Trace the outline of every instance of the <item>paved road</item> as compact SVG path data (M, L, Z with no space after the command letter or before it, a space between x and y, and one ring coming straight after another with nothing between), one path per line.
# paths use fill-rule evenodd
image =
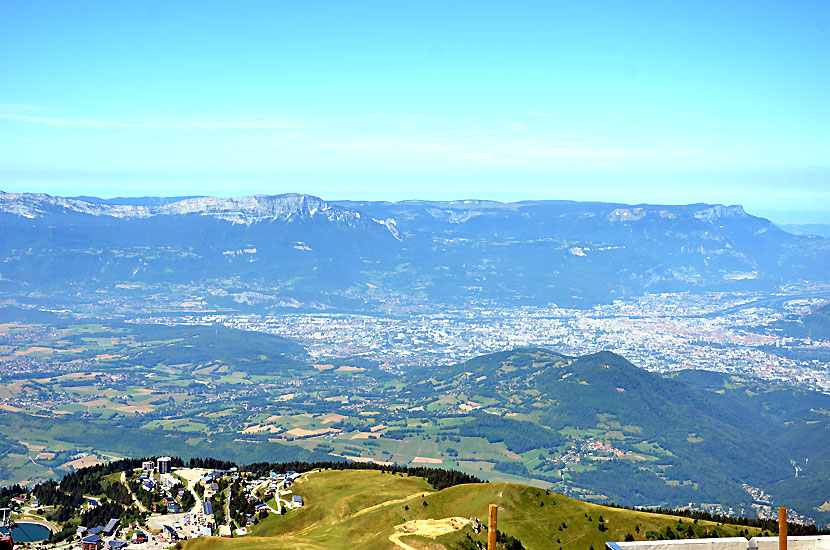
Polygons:
M225 514L226 524L229 525L231 520L229 511L230 507L230 493L231 485L228 485L226 490L225 503Z

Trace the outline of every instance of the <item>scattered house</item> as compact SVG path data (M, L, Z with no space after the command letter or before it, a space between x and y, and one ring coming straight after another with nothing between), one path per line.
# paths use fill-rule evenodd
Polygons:
M33 497L31 506L36 508L39 507L39 501L37 497Z
M155 465L153 461L143 461L142 464L142 470L147 471L151 471L153 470Z
M134 544L139 544L147 542L148 539L147 534L142 531L136 531L131 538L131 542Z
M86 500L88 509L96 508L100 505L99 504L98 500L90 498L89 498L87 499Z
M85 536L87 532L87 528L84 526L78 526L76 532L76 536L83 537Z
M119 550L126 547L130 544L128 541L119 540L116 539L108 541L107 547L115 550Z
M213 515L213 510L212 503L209 501L206 501L202 502L202 509L203 513L205 516L209 516Z
M88 529L87 532L92 535L97 535L101 533L105 527L101 526L97 526Z
M82 539L81 544L81 550L101 550L103 546L103 541L101 537L96 534L92 534Z
M167 509L169 514L170 513L181 513L182 509L180 505L176 503L172 503L174 504L169 504Z
M302 497L299 495L293 495L292 498L292 504L295 508L304 506L304 502Z
M26 500L24 497L16 496L11 498L11 500L17 503L22 505L23 504L27 501ZM36 498L35 501L37 500Z
M120 519L116 518L111 518L103 529L103 534L108 537L113 536L117 530Z
M221 525L219 528L219 536L221 537L230 538L232 537L232 533L229 525Z

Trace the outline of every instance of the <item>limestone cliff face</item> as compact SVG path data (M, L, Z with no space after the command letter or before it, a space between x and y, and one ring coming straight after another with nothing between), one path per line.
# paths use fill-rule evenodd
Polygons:
M394 237L401 239L394 220L390 218L380 220L363 216L357 211L329 204L320 198L303 194L259 195L240 197L210 197L192 198L166 204L147 206L103 204L42 194L22 193L7 193L0 191L0 211L28 218L41 217L63 211L98 216L107 216L117 218L146 218L156 216L199 215L208 216L235 224L249 225L254 223L274 221L322 220L356 228L365 224L378 224L387 228Z

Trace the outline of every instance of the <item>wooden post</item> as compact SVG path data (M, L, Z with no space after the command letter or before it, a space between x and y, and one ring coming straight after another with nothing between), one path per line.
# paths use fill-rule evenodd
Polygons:
M786 507L778 507L779 521L779 550L787 550L787 511Z
M492 503L489 507L489 514L488 537L488 550L496 550L497 536L497 516L498 506Z

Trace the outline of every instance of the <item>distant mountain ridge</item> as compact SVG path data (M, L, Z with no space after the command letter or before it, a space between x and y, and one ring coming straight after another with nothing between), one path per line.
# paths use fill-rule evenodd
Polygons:
M199 198L203 198L203 195L194 195L192 196L164 197L143 196L145 197L116 197L107 199L90 196L83 196L67 197L67 199L79 200L92 203L105 204L117 204L126 205L147 206L172 203L187 199Z
M11 194L0 191L0 211L10 213L29 218L42 217L58 213L57 209L96 216L107 216L130 219L195 214L203 215L237 224L247 224L268 221L321 217L329 221L357 225L361 217L360 213L331 205L316 197L301 194L261 195L242 197L197 197L172 200L145 198L137 202L146 204L130 204L126 201L112 202L91 202L87 200L63 198L42 194ZM372 220L393 231L393 224L387 226L385 221Z
M180 283L234 277L239 284L278 289L281 295L262 299L261 308L288 300L360 309L383 293L418 304L479 301L512 304L588 305L648 292L707 290L772 289L787 283L830 280L830 239L791 235L763 218L749 215L739 206L697 204L677 206L561 201L528 201L512 203L479 200L378 202L328 201L302 194L242 197L142 198L129 205L127 200L90 201L37 194L0 192L0 247L7 252L0 273L4 285L90 283L105 285Z

